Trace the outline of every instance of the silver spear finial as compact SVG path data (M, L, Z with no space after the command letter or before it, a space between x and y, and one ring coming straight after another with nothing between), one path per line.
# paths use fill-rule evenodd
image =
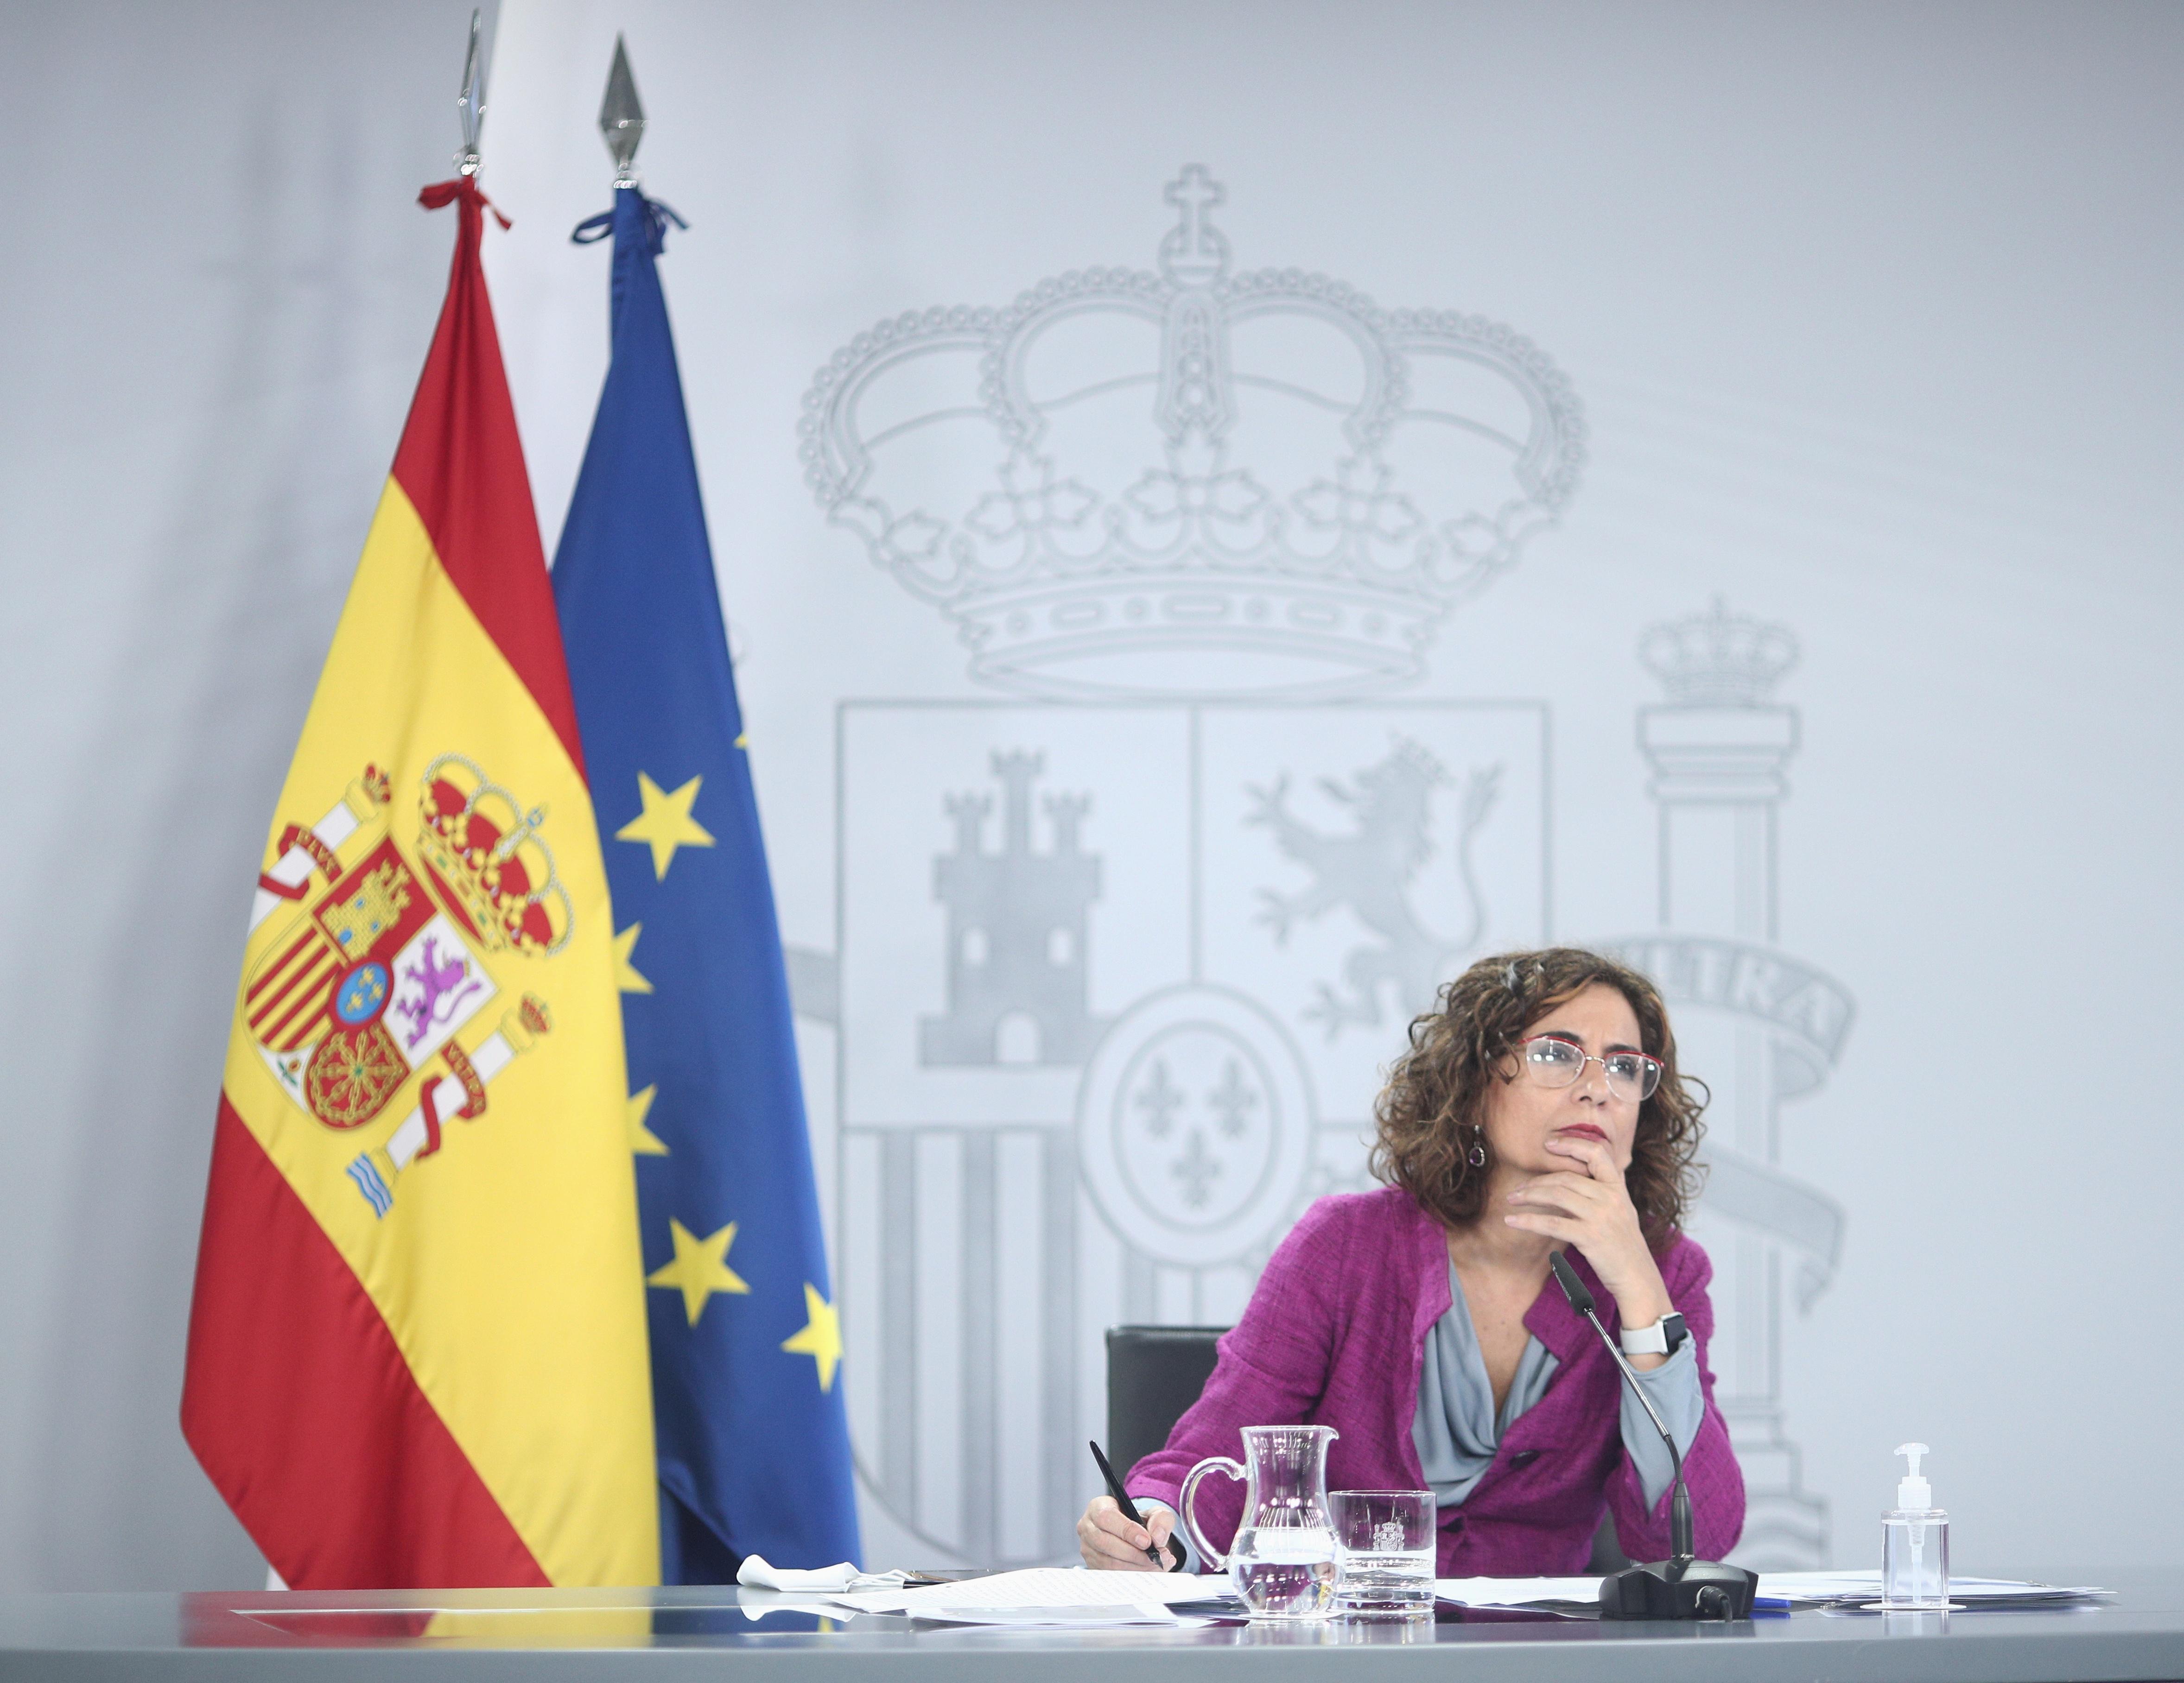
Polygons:
M616 168L616 188L632 187L638 184L632 164L647 124L631 72L622 36L618 35L599 114L599 128Z
M485 108L482 65L480 60L481 12L474 8L470 26L468 47L461 88L456 102L462 131L463 147L454 158L461 175L474 177L482 167L479 143Z

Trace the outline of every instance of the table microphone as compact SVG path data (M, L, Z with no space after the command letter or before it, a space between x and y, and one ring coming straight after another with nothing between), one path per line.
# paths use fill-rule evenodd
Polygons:
M1559 1252L1550 1253L1551 1268L1572 1308L1591 1324L1669 1452L1674 1469L1674 1491L1670 1512L1672 1558L1662 1563L1632 1566L1603 1577L1600 1594L1602 1618L1726 1621L1751 1618L1758 1575L1732 1565L1693 1558L1693 1514L1680 1450L1627 1361L1597 1317L1595 1299Z

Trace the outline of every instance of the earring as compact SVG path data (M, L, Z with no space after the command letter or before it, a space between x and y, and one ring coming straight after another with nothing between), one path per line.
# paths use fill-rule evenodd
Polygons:
M1483 1141L1483 1128L1475 1123L1472 1127L1473 1141L1466 1154L1466 1161L1474 1169L1481 1169L1485 1165L1486 1155Z

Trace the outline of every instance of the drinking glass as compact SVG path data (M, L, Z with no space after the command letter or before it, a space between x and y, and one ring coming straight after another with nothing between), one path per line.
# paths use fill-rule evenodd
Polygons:
M1339 1610L1353 1617L1429 1618L1434 1611L1436 1538L1435 1499L1430 1491L1336 1491L1328 1497L1336 1543L1336 1602Z

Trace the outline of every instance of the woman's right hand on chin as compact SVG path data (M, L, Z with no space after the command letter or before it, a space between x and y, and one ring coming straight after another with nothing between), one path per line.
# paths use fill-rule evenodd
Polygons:
M1175 1515L1163 1508L1154 1508L1143 1525L1127 1519L1112 1497L1102 1495L1091 1501L1076 1527L1085 1565L1095 1569L1160 1571L1146 1553L1147 1547L1159 1547L1166 1557L1166 1545L1174 1525Z

